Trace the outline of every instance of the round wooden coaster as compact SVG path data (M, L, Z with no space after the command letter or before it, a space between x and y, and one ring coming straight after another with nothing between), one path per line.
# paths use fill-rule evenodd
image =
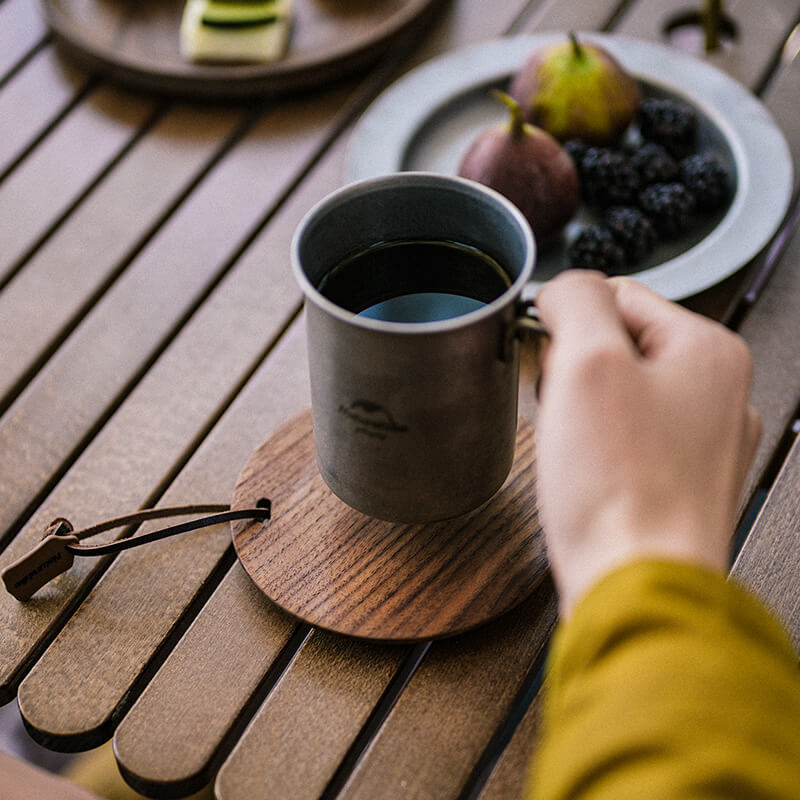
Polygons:
M243 520L232 523L233 543L243 567L267 597L287 612L313 625L347 635L376 640L406 642L456 635L499 616L524 600L540 582L547 568L543 537L537 519L532 425L519 423L515 461L506 483L492 499L475 511L444 522L413 525L376 520L351 508L332 493L321 477L316 466L310 408L279 427L250 457L235 486L232 508L251 507L264 497L272 501L272 519L267 522Z

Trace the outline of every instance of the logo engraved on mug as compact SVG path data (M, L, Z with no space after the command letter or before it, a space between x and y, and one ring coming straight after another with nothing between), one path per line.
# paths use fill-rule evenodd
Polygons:
M337 411L356 423L356 432L383 440L391 433L408 433L408 427L396 421L388 410L379 404L368 400L356 400L348 406L340 405Z

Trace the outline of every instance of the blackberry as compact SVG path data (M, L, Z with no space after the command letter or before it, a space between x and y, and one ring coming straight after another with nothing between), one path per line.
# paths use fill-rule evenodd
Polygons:
M626 205L634 202L641 188L638 176L627 157L621 152L607 148L589 147L580 162L579 171L583 196L587 204L603 208L612 205Z
M633 263L640 260L650 253L654 248L658 238L656 230L651 222L640 209L633 207L618 207L609 208L604 217L603 223L610 232L616 242L623 250L627 263Z
M611 233L604 225L594 224L583 229L567 248L567 254L571 267L598 270L610 275L616 273L625 263L624 251L615 241Z
M568 139L564 144L564 148L570 156L577 169L579 167L582 159L589 147L587 143L580 139Z
M668 152L664 147L654 142L646 142L640 147L634 151L630 157L631 164L637 172L642 186L658 183L666 183L677 179L679 175L679 168L678 163Z
M683 184L676 182L668 183L654 184L645 188L641 193L639 199L639 207L651 220L659 235L665 238L672 238L680 235L689 227L695 207L695 200Z
M727 202L729 195L729 188L728 171L720 156L714 153L707 153L688 156L680 162L680 172L681 180L693 197L698 209L704 211L710 211L721 207Z
M640 104L638 115L640 133L645 140L654 142L663 146L676 158L684 157L695 150L698 122L696 113L692 107L678 100L657 98L645 98Z

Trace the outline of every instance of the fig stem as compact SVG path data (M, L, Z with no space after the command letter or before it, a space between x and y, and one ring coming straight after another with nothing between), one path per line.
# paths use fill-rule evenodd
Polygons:
M517 137L524 134L525 125L525 121L521 106L516 100L505 92L498 89L494 89L491 94L508 108L510 116L509 125L509 132L512 137Z
M577 36L574 31L570 31L568 35L573 47L573 54L575 58L582 59L584 56L584 51L582 46L578 40Z
M703 16L703 26L705 30L705 49L708 54L714 51L719 47L719 35L722 13L722 0L706 0L705 9Z

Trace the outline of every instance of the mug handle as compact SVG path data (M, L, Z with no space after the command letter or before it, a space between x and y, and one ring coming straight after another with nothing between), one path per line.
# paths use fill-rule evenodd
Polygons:
M520 302L517 307L517 314L513 328L513 335L517 338L524 338L544 337L549 339L549 333L541 321L535 303L535 299L528 299Z
M503 361L508 361L513 355L512 350L515 340L527 339L536 341L539 347L550 338L549 333L540 320L534 299L521 300L517 305L515 317L507 332L504 344L504 351L501 355Z

